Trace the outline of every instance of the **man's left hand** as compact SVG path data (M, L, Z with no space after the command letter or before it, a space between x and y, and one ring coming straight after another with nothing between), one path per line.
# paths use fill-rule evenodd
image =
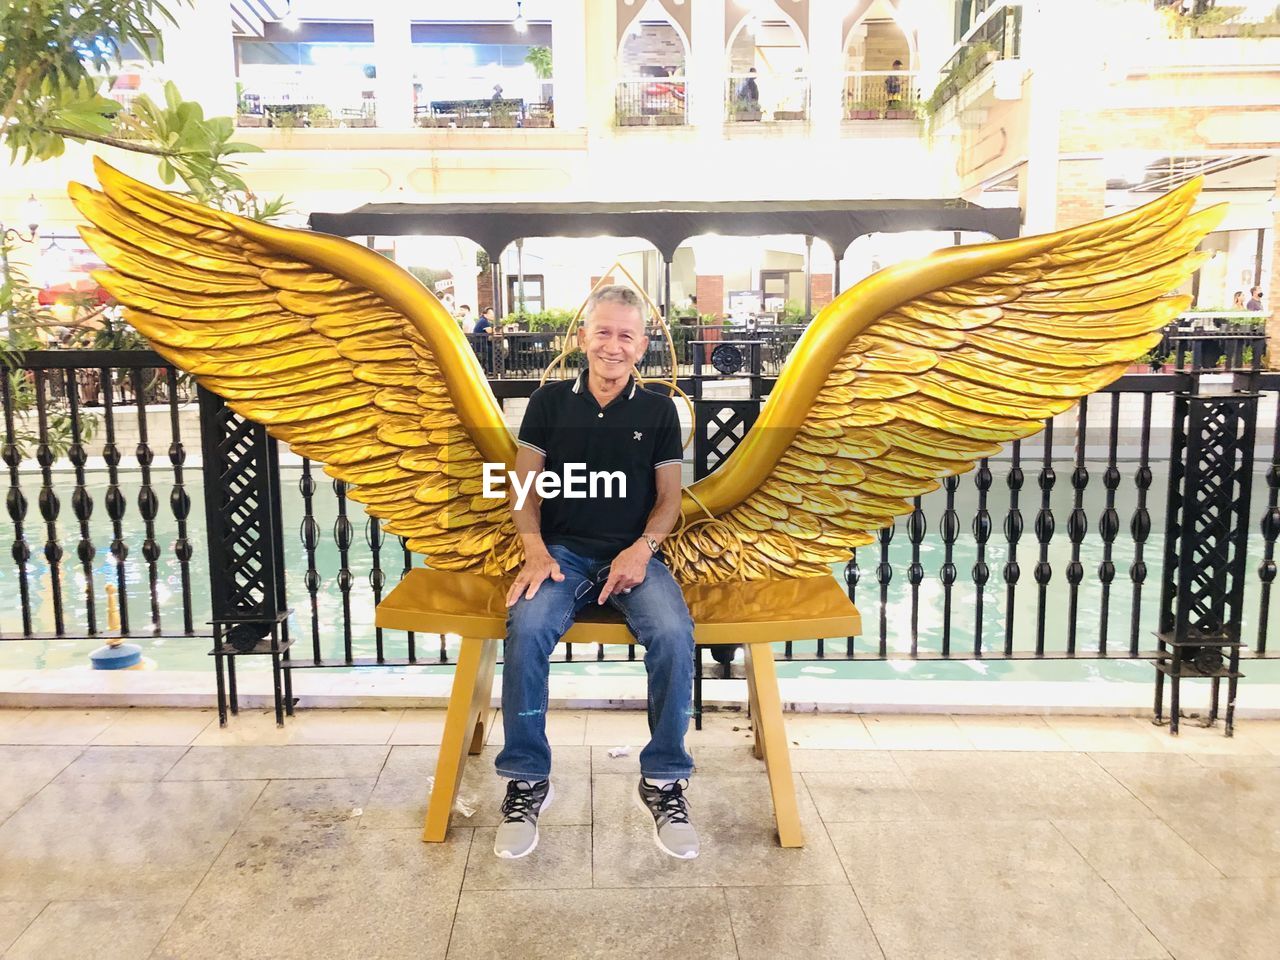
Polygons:
M649 561L653 555L648 546L642 541L624 550L615 557L610 567L610 573L600 594L598 603L603 605L612 593L626 593L644 581Z

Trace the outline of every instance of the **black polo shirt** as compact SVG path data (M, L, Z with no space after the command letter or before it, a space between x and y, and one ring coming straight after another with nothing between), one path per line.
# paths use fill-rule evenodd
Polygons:
M665 464L682 462L682 444L676 407L670 398L637 386L633 378L608 405L602 409L588 389L586 369L577 379L546 384L531 396L519 433L519 443L545 455L544 470L563 477L565 464L583 464L587 474L620 472L626 478L626 497L617 496L619 484L612 485L614 496L604 497L605 484L597 482L593 497L591 483L585 483L588 496L579 500L560 496L544 499L541 505L541 535L547 544L560 544L583 556L608 560L642 536L646 521L656 501L655 469Z

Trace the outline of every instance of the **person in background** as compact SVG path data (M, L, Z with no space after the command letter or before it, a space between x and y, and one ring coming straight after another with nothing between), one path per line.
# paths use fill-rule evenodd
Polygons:
M459 306L456 318L463 332L467 334L473 333L476 324L474 319L471 315L471 307L465 303Z
M495 329L495 312L493 306L483 310L472 332L478 338L483 335L483 340L473 340L473 346L486 372L493 373L494 344L492 339Z
M1254 286L1251 290L1251 295L1246 307L1247 311L1259 312L1263 312L1262 295L1262 290L1261 286Z
M1243 291L1236 291L1233 295L1233 300L1231 306L1232 312L1242 312L1246 310L1246 304Z
M902 79L900 75L903 65L901 59L894 59L892 66L892 74L887 77L884 82L888 109L899 109L901 105Z
M742 101L751 109L758 109L760 98L759 90L756 78L756 68L752 67L748 70L748 76L742 81L737 93L737 98Z

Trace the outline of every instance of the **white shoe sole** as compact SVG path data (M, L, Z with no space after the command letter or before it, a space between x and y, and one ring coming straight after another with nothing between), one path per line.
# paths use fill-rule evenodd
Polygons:
M674 852L666 847L661 841L658 831L657 821L640 795L638 786L631 791L635 803L648 819L652 827L655 846L666 855L676 859L689 860L697 858L699 851L694 851L683 855Z
M526 850L518 854L514 854L507 851L500 851L495 847L494 852L497 857L510 860L525 858L536 849L540 836L539 825L541 818L551 804L554 794L553 784L549 783L547 794L539 810L539 821L535 825L534 841Z

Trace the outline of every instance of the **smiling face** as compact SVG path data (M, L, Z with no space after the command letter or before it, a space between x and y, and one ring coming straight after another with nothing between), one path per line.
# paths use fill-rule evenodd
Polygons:
M643 315L637 306L612 300L601 300L595 304L589 316L578 332L578 344L586 355L591 375L610 381L626 377L644 354L648 345L648 338L644 333Z

